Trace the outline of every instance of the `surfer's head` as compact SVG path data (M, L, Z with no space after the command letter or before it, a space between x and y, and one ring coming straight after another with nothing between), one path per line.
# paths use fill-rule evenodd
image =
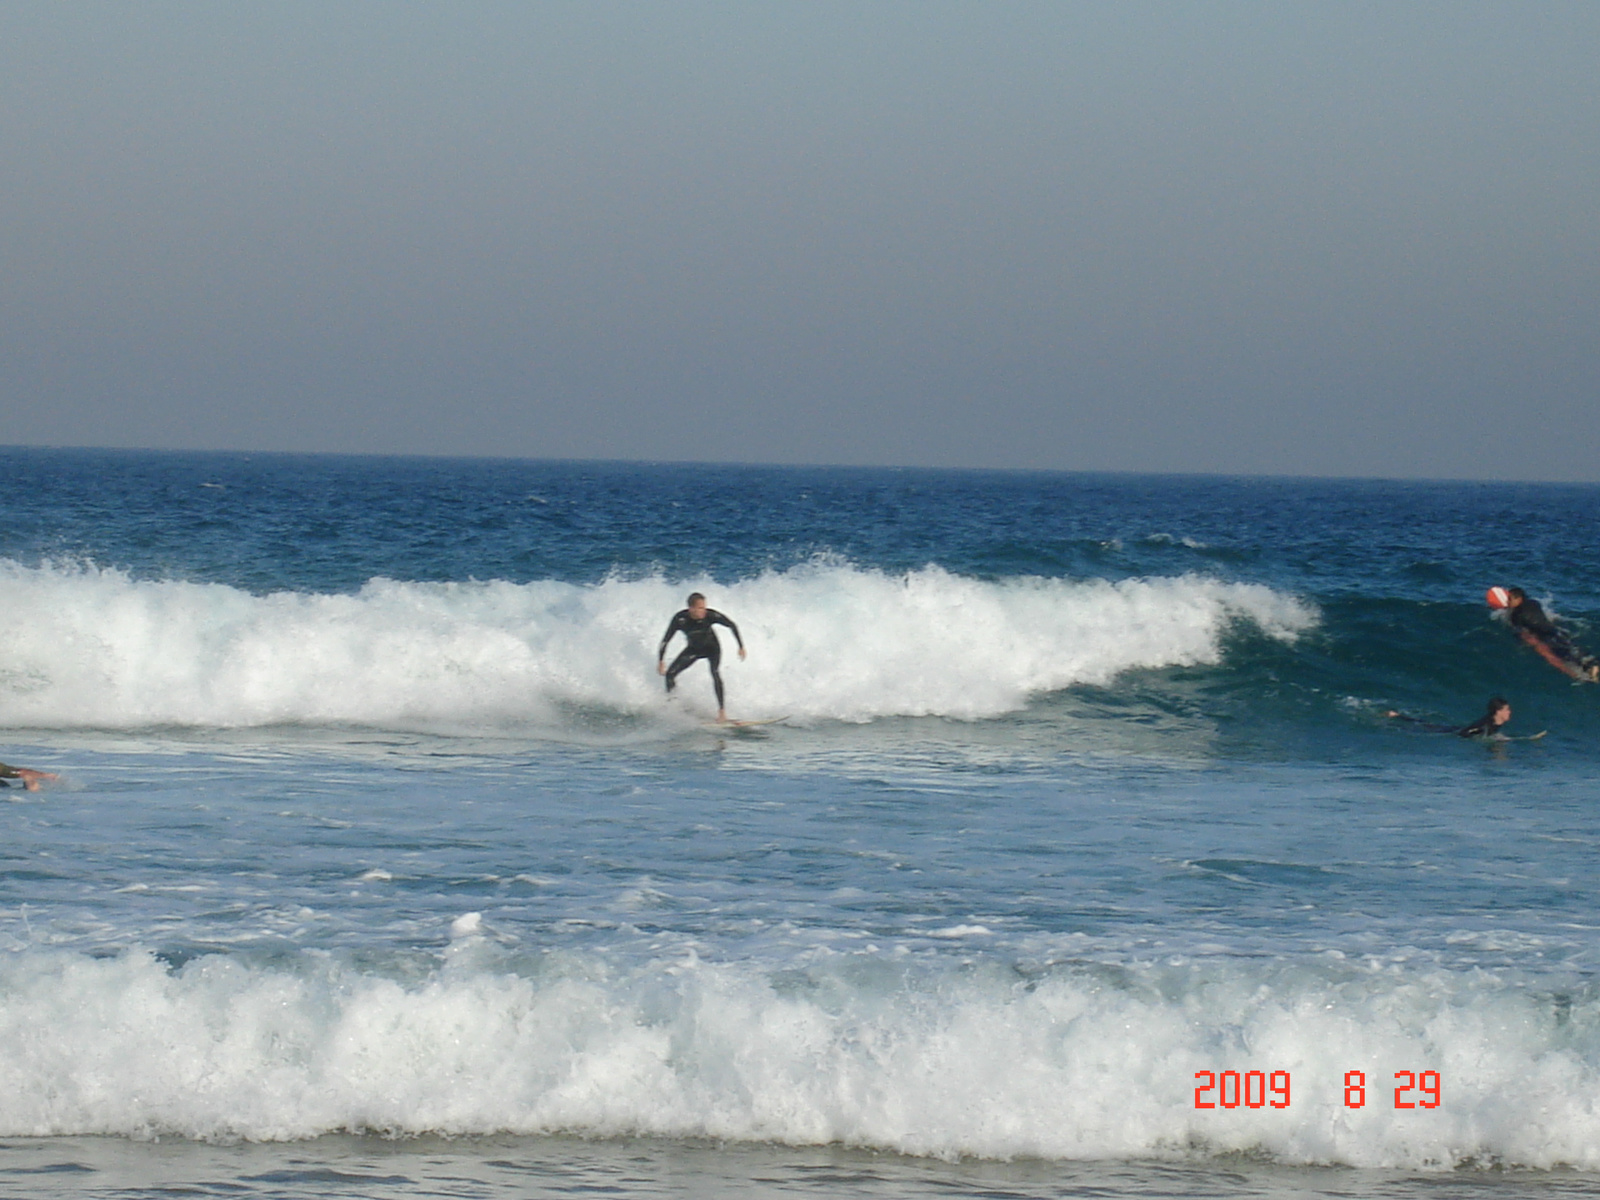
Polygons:
M1485 718L1494 726L1499 728L1510 721L1512 713L1511 704L1504 698L1500 696L1490 697L1486 707Z
M1526 598L1526 594L1524 590L1519 587L1510 587L1505 589L1507 597L1507 607L1514 608L1521 604Z
M702 593L694 592L688 596L686 604L687 610L694 619L698 620L704 617L706 610L706 598Z

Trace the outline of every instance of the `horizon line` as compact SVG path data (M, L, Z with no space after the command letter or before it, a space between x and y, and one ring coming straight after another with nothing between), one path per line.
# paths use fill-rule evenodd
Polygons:
M1528 485L1574 487L1600 487L1600 480L1540 479L1495 476L1474 478L1440 475L1357 475L1259 471L1173 470L1132 468L953 465L922 463L850 463L569 456L543 456L516 454L427 453L386 451L306 450L70 445L43 443L0 444L0 452L81 452L115 454L253 456L286 458L404 460L452 462L516 462L554 464L702 468L739 468L765 470L902 471L985 474L1082 475L1196 479L1418 484L1495 485Z

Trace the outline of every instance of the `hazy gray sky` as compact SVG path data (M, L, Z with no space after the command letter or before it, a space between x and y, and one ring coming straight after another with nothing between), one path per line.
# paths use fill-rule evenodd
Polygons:
M0 444L24 444L1600 480L1600 3L625 3L12 3L0 11Z

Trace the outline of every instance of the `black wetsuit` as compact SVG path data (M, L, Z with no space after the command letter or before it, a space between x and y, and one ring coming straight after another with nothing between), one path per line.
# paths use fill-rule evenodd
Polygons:
M1459 727L1429 722L1403 714L1395 713L1394 718L1417 726L1425 732L1447 733L1469 739L1478 738L1505 737L1500 732L1500 726L1495 725L1491 714L1487 714L1471 724Z
M1535 635L1555 649L1570 644L1566 636L1551 620L1538 602L1530 598L1525 598L1509 609L1508 618L1511 625L1515 628Z
M730 628L742 650L742 637L735 623L718 611L707 608L704 616L698 619L693 617L688 609L682 610L672 618L658 648L658 659L663 659L668 644L676 633L683 632L688 643L674 660L666 672L665 685L668 693L673 691L677 675L701 658L707 659L711 672L719 710L725 707L724 687L720 672L720 643L712 627L719 624Z
M1571 640L1569 636L1552 621L1537 601L1526 597L1507 611L1510 625L1519 632L1529 634L1537 638L1559 657L1587 671L1596 662L1593 658L1584 654Z

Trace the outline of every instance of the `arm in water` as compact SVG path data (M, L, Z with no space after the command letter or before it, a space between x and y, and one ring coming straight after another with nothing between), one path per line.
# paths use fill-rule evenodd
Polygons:
M21 767L14 767L0 762L0 780L9 779L21 779L27 791L38 791L42 782L56 781L58 774L39 771Z
M1501 696L1490 697L1483 716L1468 725L1454 726L1427 722L1391 709L1385 713L1386 718L1404 721L1418 726L1425 732L1449 733L1463 738L1476 739L1491 739L1504 737L1501 728L1511 720L1512 711L1510 703Z

